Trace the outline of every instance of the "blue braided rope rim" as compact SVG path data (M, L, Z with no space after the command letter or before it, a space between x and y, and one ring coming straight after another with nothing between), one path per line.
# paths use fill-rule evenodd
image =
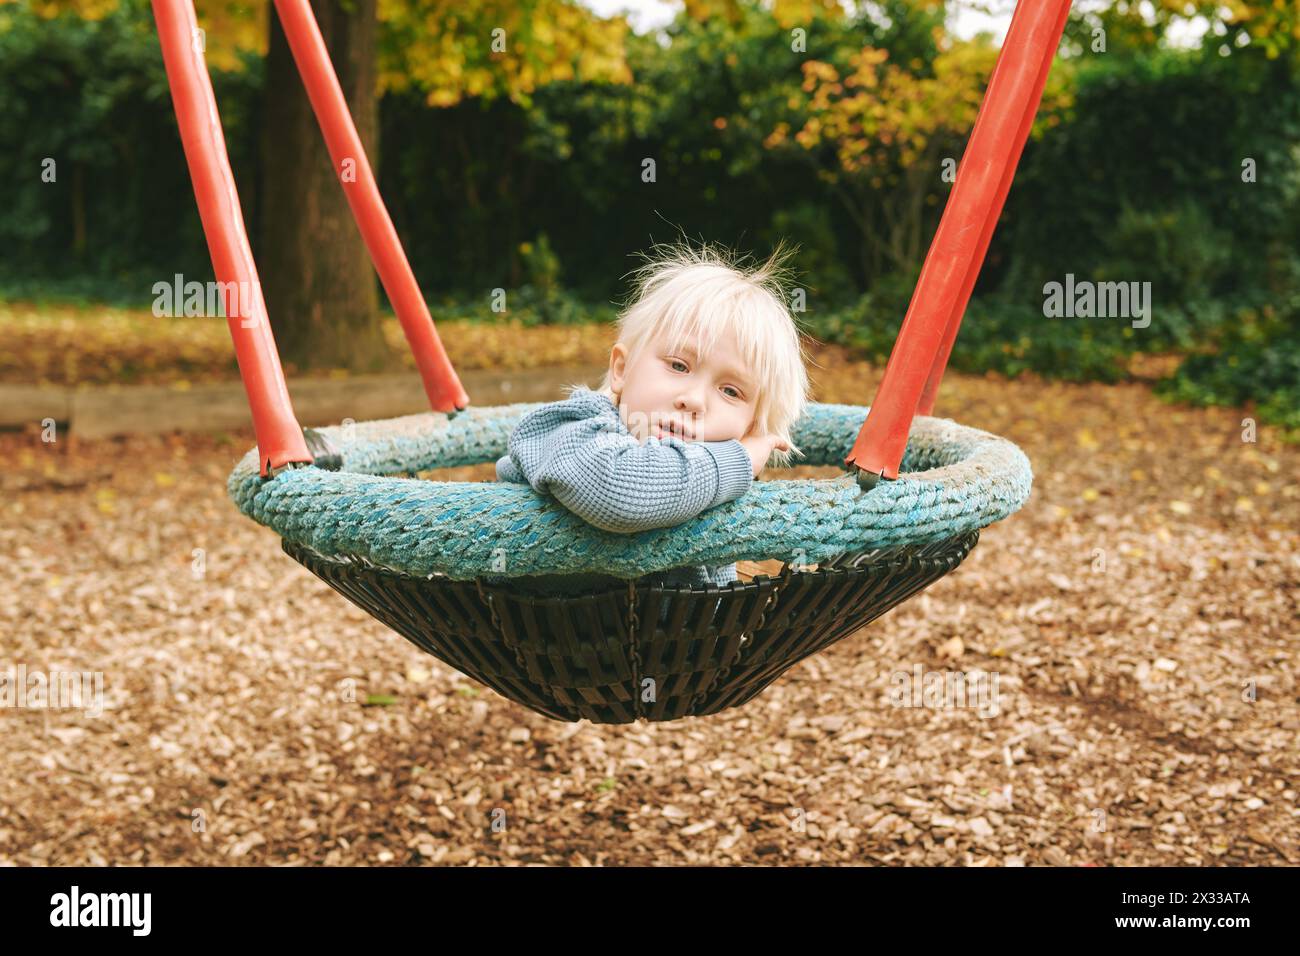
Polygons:
M257 448L248 451L228 477L228 492L242 513L291 541L327 556L361 557L376 565L422 576L440 574L459 581L477 577L599 572L629 579L679 566L773 559L810 565L841 554L892 546L929 543L987 526L1019 510L1030 496L1032 469L1024 453L1007 439L942 418L916 417L898 479L864 492L848 472L833 478L756 481L745 496L706 511L685 524L626 536L596 528L525 484L430 481L406 476L431 469L493 462L504 454L515 422L542 402L503 406L471 407L457 414L428 413L317 429L342 452L343 471L334 472L312 467L290 468L269 479L260 478ZM842 466L869 410L864 406L812 403L792 433L805 455L796 464Z

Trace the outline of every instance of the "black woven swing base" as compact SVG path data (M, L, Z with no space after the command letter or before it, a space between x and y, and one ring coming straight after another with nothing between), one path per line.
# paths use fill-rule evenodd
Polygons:
M812 570L794 570L787 564L776 578L764 575L723 586L668 586L637 582L562 596L529 593L526 578L499 585L412 575L374 565L363 559L328 556L285 540L283 549L345 597L438 659L525 707L556 720L630 724L639 718L656 721L711 714L747 703L794 664L857 631L958 566L979 540L977 530L927 545L889 548L839 557Z

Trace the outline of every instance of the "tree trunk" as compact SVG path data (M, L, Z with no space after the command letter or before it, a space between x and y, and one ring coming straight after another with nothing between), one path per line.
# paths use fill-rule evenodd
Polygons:
M266 65L259 275L277 346L284 363L295 368L345 368L356 371L377 371L393 364L394 357L384 338L378 314L377 280L366 249L349 208L277 17L272 11L269 48ZM352 0L347 14L339 0L312 0L312 6L368 158L376 169L377 111L375 45L377 0Z

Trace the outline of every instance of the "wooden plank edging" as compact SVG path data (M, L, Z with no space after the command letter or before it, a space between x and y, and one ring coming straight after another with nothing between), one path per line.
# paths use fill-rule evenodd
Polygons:
M0 428L21 428L54 418L78 438L102 438L125 434L145 434L172 431L218 431L248 427L251 423L244 390L239 382L179 387L164 385L65 387L49 386L0 385ZM304 426L335 424L349 418L359 422L428 411L428 402L416 372L336 378L305 378L288 383L296 415ZM483 369L458 373L474 405L483 406L562 399L561 385L580 381L594 387L605 370L603 366L581 365L502 371Z

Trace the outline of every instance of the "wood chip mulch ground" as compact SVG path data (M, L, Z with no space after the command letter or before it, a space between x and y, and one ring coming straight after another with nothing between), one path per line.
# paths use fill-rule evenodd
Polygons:
M753 703L710 719L616 727L555 723L516 706L446 668L344 601L280 552L277 536L241 517L225 496L226 474L252 441L250 431L233 444L195 435L44 444L37 432L0 434L0 557L0 669L102 671L105 711L0 708L0 864L517 864L1300 865L1300 699L1296 681L1300 571L1300 449L1277 444L1264 427L1255 442L1242 441L1241 411L1169 408L1139 386L1077 386L950 377L938 412L1018 441L1035 464L1035 493L1023 512L990 529L962 568L867 629L795 668ZM994 716L968 707L893 706L891 674L921 670L997 676L1001 706ZM879 371L826 349L814 374L820 401L869 403Z

